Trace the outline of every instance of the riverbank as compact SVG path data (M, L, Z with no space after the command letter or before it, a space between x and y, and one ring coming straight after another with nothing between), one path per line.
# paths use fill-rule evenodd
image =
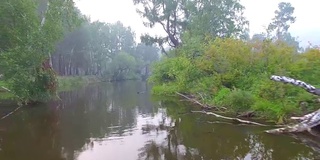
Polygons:
M3 88L1 87L7 87L7 84L3 81L0 80L0 102L2 100L6 100L11 99L15 96L13 95L7 91Z
M101 81L98 77L94 76L59 76L58 78L57 76L58 82L58 91L65 91L73 89L76 87L84 86L89 84L94 83L101 82Z
M320 54L319 50L310 49L300 54L295 53L293 48L284 44L265 41L258 44L264 47L253 50L252 44L246 43L242 41L231 39L217 39L198 49L201 51L197 56L193 56L193 52L187 46L182 46L168 57L166 57L152 67L152 74L148 81L153 84L152 93L156 95L173 96L178 92L187 95L191 95L202 103L211 106L217 106L218 109L226 108L225 112L229 112L236 116L245 113L253 113L257 117L270 120L280 124L290 121L290 117L303 115L317 110L320 106L320 102L316 96L304 91L300 88L270 80L271 75L277 75L291 77L300 81L312 84L316 88L320 88L320 79L316 77L320 72L316 69L320 64Z
M58 83L58 92L62 91L66 91L74 89L74 88L84 86L92 83L96 83L101 81L98 77L94 76L59 76L57 77ZM15 96L11 93L2 88L0 88L0 101L2 101L4 103L6 103L11 100L15 98ZM6 83L4 81L0 81L0 87L7 87ZM0 104L1 105L3 103L0 103Z

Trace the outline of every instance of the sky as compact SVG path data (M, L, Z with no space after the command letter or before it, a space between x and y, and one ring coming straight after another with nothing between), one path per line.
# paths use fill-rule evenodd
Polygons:
M263 28L269 24L274 16L274 12L277 8L279 2L290 2L295 9L294 14L296 17L296 22L292 24L289 30L293 36L298 37L301 45L306 46L309 40L313 45L320 45L320 18L317 16L320 15L320 0L272 0L240 0L240 3L245 6L244 15L249 22L250 35L263 32L266 30ZM126 26L131 28L136 34L136 40L140 42L140 35L146 33L153 35L163 35L164 32L160 26L152 29L146 28L143 24L143 20L136 11L136 7L134 5L132 0L75 0L77 7L81 10L83 14L90 16L91 20L93 21L97 20L108 23L112 23L120 21Z

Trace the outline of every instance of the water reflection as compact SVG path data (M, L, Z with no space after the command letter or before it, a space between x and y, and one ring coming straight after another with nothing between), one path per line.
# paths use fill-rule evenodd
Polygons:
M318 153L311 148L304 145L298 140L285 136L275 136L262 133L263 128L244 126L238 126L222 123L207 123L207 121L216 121L210 117L198 114L188 114L190 109L187 105L177 101L151 100L150 93L136 94L141 91L148 91L149 87L143 82L136 82L132 81L110 84L97 84L69 92L63 92L60 96L62 100L49 103L45 106L39 106L23 109L4 121L0 121L0 134L0 159L8 160L40 160L44 159L53 160L100 160L111 159L120 160L153 159L179 160L198 159L228 159L319 159Z

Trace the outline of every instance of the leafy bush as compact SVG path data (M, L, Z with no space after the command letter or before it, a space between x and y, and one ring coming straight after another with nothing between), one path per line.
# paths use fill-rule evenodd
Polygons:
M165 96L177 94L175 93L180 90L176 85L168 84L164 84L162 85L158 85L153 87L152 92L153 94L158 95L165 95Z
M196 39L191 38L187 45L175 50L175 56L169 58L165 58L154 66L153 70L153 74L150 78L150 82L153 82L155 86L153 89L157 94L172 94L177 91L181 92L185 92L196 95L200 98L204 98L204 102L206 103L224 106L228 106L230 110L237 111L255 110L260 116L264 116L276 119L281 123L287 115L299 112L300 108L299 103L304 100L309 102L308 109L312 108L316 105L312 97L302 89L288 84L284 84L272 81L269 79L271 75L283 75L302 80L312 84L320 84L320 80L316 75L320 74L320 50L310 50L305 53L297 54L294 48L278 42L266 41L261 41L259 45L251 45L240 40L230 39L217 39L213 41L209 40L200 45L202 48L197 47ZM254 47L259 46L259 48Z
M238 89L231 91L231 93L226 96L224 100L224 104L231 108L232 110L236 112L245 111L249 110L253 105L255 103L254 96L249 92L247 91L237 90Z
M225 87L220 90L218 92L214 97L214 103L217 105L223 105L225 104L225 100L227 96L231 93L231 90L229 88L225 88Z

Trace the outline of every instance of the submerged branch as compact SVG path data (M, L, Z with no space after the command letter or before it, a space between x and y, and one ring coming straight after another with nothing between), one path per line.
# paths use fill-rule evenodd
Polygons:
M24 106L21 105L15 109L2 117L1 118L0 120L2 120L6 118L18 110L22 107Z
M201 113L209 115L212 115L218 118L227 119L225 120L230 120L240 123L249 124L261 126L270 126L268 125L267 125L251 121L239 119L240 118L234 118L220 115L212 112L200 111L192 111L192 113Z

